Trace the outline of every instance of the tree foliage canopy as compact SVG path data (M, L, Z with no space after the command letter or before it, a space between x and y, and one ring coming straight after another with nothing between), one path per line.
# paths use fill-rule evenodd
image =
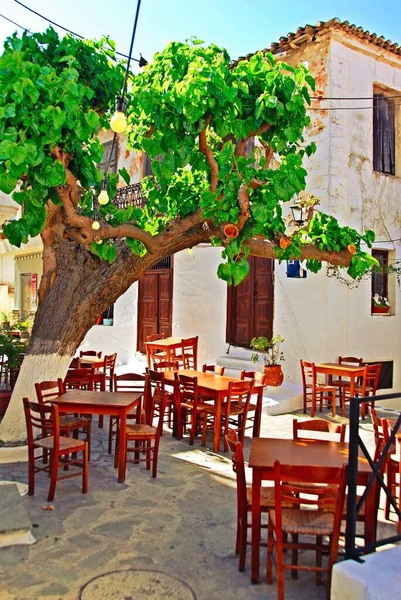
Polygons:
M114 45L107 37L97 41L80 40L68 35L61 39L50 27L45 33L15 35L7 40L0 61L0 189L24 207L23 216L6 224L2 231L17 246L49 227L49 215L59 206L59 220L72 238L103 259L112 261L117 257L116 240L120 240L139 256L151 252L160 235L173 224L191 217L191 222L203 223L209 242L224 246L223 259L217 274L227 282L237 284L247 275L250 240L268 241L279 259L301 257L305 247L314 247L316 257L308 260L308 267L315 272L320 268L319 253L344 253L350 276L357 278L373 266L375 260L360 248L362 241L371 246L374 236L370 230L363 235L348 227L341 227L335 218L316 212L308 224L288 236L281 206L305 189L307 173L302 159L315 151L315 143L305 144L304 131L310 122L306 108L315 85L312 77L302 64L296 68L275 60L273 54L258 52L249 59L232 63L226 51L213 44L206 48L200 40L192 39L185 43L170 43L138 76L131 75L128 91L128 141L132 149L146 152L151 159L154 176L143 181L147 202L144 208L117 209L112 203L98 207L96 199L103 176L96 166L101 160L103 149L98 137L99 128L109 129L110 112L114 110L115 97L120 95L124 76L124 64L116 59ZM112 173L106 176L110 197L116 196L119 175ZM90 227L96 217L102 226L96 232ZM258 145L250 150L248 141L258 138ZM119 174L129 182L129 175L123 169Z

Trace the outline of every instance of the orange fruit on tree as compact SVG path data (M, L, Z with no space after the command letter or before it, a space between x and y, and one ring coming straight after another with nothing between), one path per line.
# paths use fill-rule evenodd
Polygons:
M284 237L281 237L279 242L280 248L284 250L285 249L291 244L291 238L282 236Z

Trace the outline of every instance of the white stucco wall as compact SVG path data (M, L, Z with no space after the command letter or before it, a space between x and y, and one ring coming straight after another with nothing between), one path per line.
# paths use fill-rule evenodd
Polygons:
M391 316L371 315L371 280L365 280L355 289L349 289L334 278L326 278L325 269L317 275L309 274L307 279L288 279L285 274L285 265L277 266L275 293L275 331L288 338L284 348L287 360L285 367L287 378L292 381L300 380L299 359L304 358L315 361L336 360L339 355L354 355L369 359L394 359L394 390L401 390L401 372L400 368L401 350L398 338L401 322L400 291L395 281L395 275L389 275L389 293L392 305ZM373 122L371 109L322 111L315 118L323 123L324 129L314 138L318 146L317 152L308 165L308 191L322 199L321 209L334 215L342 225L350 225L358 230L373 229L377 235L374 248L392 250L396 259L401 260L401 252L399 240L401 236L399 202L401 194L401 180L399 176L387 176L373 172ZM332 97L372 97L374 84L381 84L401 94L401 60L395 56L375 49L366 44L349 40L331 42L327 56L328 76L326 95ZM372 106L371 101L326 103L321 106Z

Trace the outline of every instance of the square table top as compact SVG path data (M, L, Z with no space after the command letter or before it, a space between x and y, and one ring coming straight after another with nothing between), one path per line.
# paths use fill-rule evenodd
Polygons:
M87 356L89 357L83 357L79 359L82 367L88 366L99 366L104 364L104 358L92 357Z
M332 372L332 374L339 374L347 372L352 374L356 373L357 374L362 373L363 375L364 370L364 366L352 365L343 364L328 362L326 363L315 363L315 367L317 371L324 370Z
M234 377L225 376L221 376L211 372L196 371L191 369L185 369L177 371L180 374L191 377L197 377L199 387L215 391L226 391L230 382L240 382L244 381ZM174 371L165 371L165 378L166 382L170 383L174 382ZM261 383L255 381L254 391L264 387Z
M65 404L89 407L91 406L102 407L118 407L122 408L130 406L143 396L143 392L106 392L98 391L76 390L69 390L64 394L60 395L51 400L52 403L57 404L61 409L64 403Z
M348 444L343 442L330 441L306 439L298 440L275 438L252 438L249 462L249 467L255 469L270 469L273 473L273 464L277 460L286 465L303 466L322 466L339 468L344 464L348 464ZM366 458L360 457L358 461L358 471L362 473L371 473L371 469Z

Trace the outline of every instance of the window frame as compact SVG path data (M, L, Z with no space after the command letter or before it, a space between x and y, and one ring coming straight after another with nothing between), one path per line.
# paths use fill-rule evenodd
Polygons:
M393 99L388 97L384 90L377 89L373 91L373 133L372 137L373 149L372 159L374 172L386 175L396 176L397 148L396 123L397 113Z
M371 297L376 293L389 299L389 288L388 273L373 272L371 280ZM372 256L378 260L381 266L387 267L389 263L389 251L384 249L372 249Z

